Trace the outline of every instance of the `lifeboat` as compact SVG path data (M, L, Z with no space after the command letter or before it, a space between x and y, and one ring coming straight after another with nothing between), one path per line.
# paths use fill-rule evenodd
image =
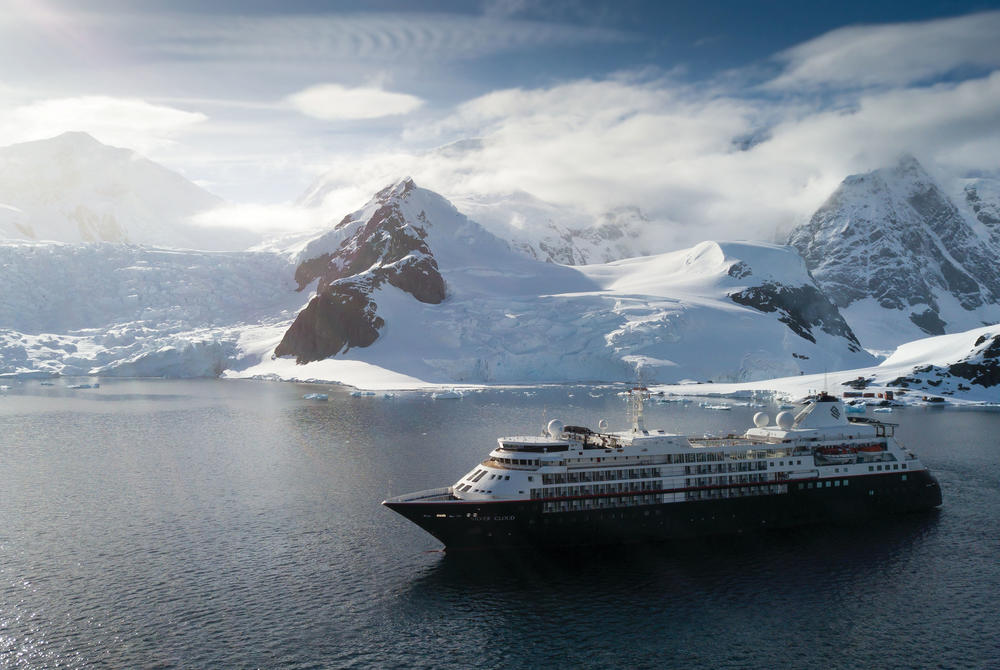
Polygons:
M816 449L816 455L829 462L834 463L847 463L854 462L856 458L857 452L856 448L845 446L828 446L824 447L820 447Z

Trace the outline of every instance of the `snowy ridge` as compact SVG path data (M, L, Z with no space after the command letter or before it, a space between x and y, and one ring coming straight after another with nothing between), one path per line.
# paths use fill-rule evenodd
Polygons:
M792 232L789 242L799 250L820 287L844 311L844 315L866 347L892 351L898 344L929 334L942 334L1000 321L1000 266L997 251L983 225L975 224L948 197L912 156L906 156L894 167L848 177L809 222Z
M457 208L498 237L509 241L514 249L534 259L570 265L604 263L625 258L649 255L658 247L649 238L650 223L638 208L629 207L607 212L596 218L568 207L552 205L523 192L490 196L481 195L458 197L454 200Z
M895 404L910 405L927 405L924 397L936 397L945 400L932 406L952 405L967 406L987 404L1000 407L1000 325L982 327L959 333L921 339L905 344L879 365L819 374L779 378L751 383L702 385L698 384L660 386L655 390L674 395L704 395L744 397L749 394L766 393L789 399L798 399L822 389L839 396L843 391L863 389L895 390Z

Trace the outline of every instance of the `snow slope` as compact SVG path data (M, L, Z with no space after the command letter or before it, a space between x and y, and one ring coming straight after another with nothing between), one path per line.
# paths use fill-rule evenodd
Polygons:
M69 132L54 138L0 147L0 239L82 242L100 241L140 243L167 247L218 250L241 250L258 241L256 234L196 225L190 217L221 205L221 200L181 176L126 149L103 145L85 132Z
M948 403L963 406L987 404L1000 407L1000 325L992 325L953 334L925 338L904 344L879 365L810 375L778 378L750 383L731 384L663 385L653 390L673 395L703 395L744 397L749 394L775 394L779 397L794 399L822 390L838 395L845 391L863 388L870 391L894 389L897 403L907 405L923 405L924 396L942 397Z
M283 256L269 253L180 251L110 243L72 244L26 242L0 244L0 272L5 286L0 295L0 375L14 376L90 374L141 376L213 376L240 363L239 339L277 322L286 325L304 301L292 281L293 265Z
M651 224L637 207L623 208L607 212L596 218L573 208L545 203L524 191L499 195L470 195L454 197L452 201L460 211L500 238L509 241L514 249L534 259L570 265L603 263L626 258L647 255L660 248L650 237Z
M1000 255L986 226L960 210L914 158L906 155L896 166L848 177L811 219L792 233L788 242L799 250L820 287L836 303L866 348L891 351L899 344L931 334L962 331L988 323L1000 322Z
M461 214L444 198L404 180L380 192L366 207L346 217L331 231L308 244L299 255L298 284L318 281L317 294L283 338L279 351L306 363L290 369L288 358L267 359L239 374L339 380L366 385L350 372L361 362L429 383L486 383L634 379L639 369L645 379L749 379L871 363L831 303L820 295L797 254L790 248L748 243L704 243L688 251L575 268L530 260ZM444 295L425 290L424 283L436 273L443 279ZM329 346L317 360L315 344L335 331ZM421 272L402 274L398 269L419 261Z

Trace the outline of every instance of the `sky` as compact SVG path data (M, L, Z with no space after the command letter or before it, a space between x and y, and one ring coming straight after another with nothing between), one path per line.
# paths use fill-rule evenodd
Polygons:
M321 215L337 220L381 187L405 175L448 197L496 197L520 192L595 217L620 207L638 207L672 246L708 239L766 239L808 217L846 175L890 164L904 152L912 153L943 181L999 172L1000 144L1000 2L677 2L540 0L312 2L219 1L0 0L0 146L80 129L111 145L129 147L163 164L233 203L216 223L264 227L309 225L291 206L319 179L325 187Z

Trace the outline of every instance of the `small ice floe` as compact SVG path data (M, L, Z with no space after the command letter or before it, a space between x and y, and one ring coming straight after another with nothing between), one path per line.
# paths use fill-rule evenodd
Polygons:
M894 410L890 407L877 407L872 410L873 412L884 413L890 413Z
M387 399L391 399L396 397L396 394L392 392L386 392L385 394L384 392L382 397Z
M54 382L47 381L44 381L40 382L41 387L42 386L53 386L55 385Z
M309 400L322 401L328 401L328 394L322 393L310 393L303 395L303 399Z
M374 391L366 391L357 390L350 392L350 397L364 397L362 396L368 397L376 395Z
M11 389L12 387L9 385L0 385L0 391L7 391Z
M454 389L448 391L435 392L431 395L432 399L460 399L463 397L462 393Z
M702 403L701 406L702 408L712 410L730 410L731 406L727 404L718 404Z
M100 383L95 383L91 384L87 383L81 383L79 384L68 385L67 388L76 390L83 389L95 389L100 387Z

